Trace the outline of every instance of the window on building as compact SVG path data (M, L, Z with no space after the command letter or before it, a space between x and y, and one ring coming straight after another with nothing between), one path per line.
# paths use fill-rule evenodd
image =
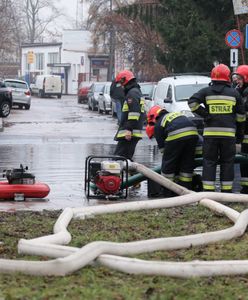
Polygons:
M59 53L57 52L53 52L55 53L48 53L48 63L59 63Z
M42 53L36 53L35 56L36 69L39 70L43 70L44 68L44 54Z

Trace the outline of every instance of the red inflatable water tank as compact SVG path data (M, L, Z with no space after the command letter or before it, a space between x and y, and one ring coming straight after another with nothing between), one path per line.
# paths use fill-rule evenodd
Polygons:
M43 198L47 196L49 194L50 190L49 186L43 183L25 184L10 184L6 181L7 182L0 182L0 199L13 199L15 198L15 194L24 194L24 198Z

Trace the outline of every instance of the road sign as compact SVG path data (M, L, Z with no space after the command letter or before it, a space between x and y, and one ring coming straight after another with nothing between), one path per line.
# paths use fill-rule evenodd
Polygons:
M243 14L247 14L248 12L248 4L247 0L233 0L234 14L236 15Z
M234 29L227 32L225 37L225 41L228 47L229 46L231 48L240 48L242 46L243 40L243 36L241 32L238 30Z
M248 49L248 24L246 24L245 31L245 48Z
M238 65L238 49L230 49L230 67L237 67Z
M27 62L28 64L32 64L34 61L34 52L33 51L29 51L27 54Z

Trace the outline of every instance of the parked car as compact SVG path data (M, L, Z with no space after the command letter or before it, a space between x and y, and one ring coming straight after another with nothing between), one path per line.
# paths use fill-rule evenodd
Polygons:
M0 81L0 117L6 118L4 117L6 117L10 114L12 106L12 92L10 88L6 87L5 83L2 81Z
M14 79L5 79L4 81L5 85L11 89L12 93L12 102L13 106L16 105L20 108L24 108L23 107L27 110L29 110L31 105L31 92L29 87L26 81Z
M42 98L52 96L56 96L61 99L62 93L62 81L61 76L55 75L37 75L35 81L35 83L31 85L32 94L35 94Z
M141 82L143 83L139 83L139 84L141 88L142 95L145 100L145 112L147 113L154 104L154 97L157 84L158 83L152 82Z
M188 105L188 99L196 92L202 88L207 87L211 81L211 77L200 75L185 75L175 75L167 77L162 79L158 82L154 96L154 105L159 105L164 108L169 112L174 112L176 111L181 112L188 117L195 123L198 128L199 132L201 133L203 126L203 119L199 116L192 113Z
M87 96L88 100L88 106L89 110L93 110L93 111L98 109L98 101L99 93L102 93L104 88L105 83L103 82L94 82L91 86Z
M78 103L87 103L87 95L92 84L92 82L82 82L79 84L78 91Z
M109 114L109 113L111 110L112 105L111 104L110 90L111 82L106 82L104 86L103 92L100 92L97 100L98 102L98 112L101 113Z

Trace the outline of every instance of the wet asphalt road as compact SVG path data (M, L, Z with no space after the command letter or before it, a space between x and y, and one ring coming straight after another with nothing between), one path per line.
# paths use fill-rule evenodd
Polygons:
M76 96L63 96L62 99L53 98L43 99L33 97L30 111L13 109L8 118L4 119L4 131L0 133L0 175L4 169L19 167L21 163L28 166L30 171L36 175L36 181L47 183L51 190L47 198L41 201L31 200L23 202L5 201L0 201L0 210L10 211L23 210L62 209L66 207L77 207L97 204L102 201L92 199L88 201L85 196L84 189L84 180L85 158L89 155L111 155L116 147L113 138L117 129L116 120L109 115L101 115L96 112L89 111L86 104L78 104ZM134 161L153 167L160 164L160 156L154 143L145 138L137 145ZM129 190L128 200L140 200L147 199L147 183L143 182L140 190ZM0 180L5 180L1 176Z

